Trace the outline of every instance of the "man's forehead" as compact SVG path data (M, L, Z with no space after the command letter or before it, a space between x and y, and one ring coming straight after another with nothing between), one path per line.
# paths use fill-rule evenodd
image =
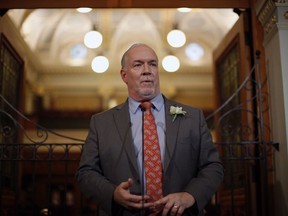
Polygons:
M156 55L153 51L153 50L146 48L148 49L137 49L136 51L136 47L133 51L132 49L131 52L130 51L129 56L132 60L133 61L157 61L158 59Z

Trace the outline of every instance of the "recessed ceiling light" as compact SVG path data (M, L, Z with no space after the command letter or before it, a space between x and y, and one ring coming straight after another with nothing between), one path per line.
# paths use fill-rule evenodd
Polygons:
M84 7L80 7L82 8L77 8L76 10L81 13L88 13L93 10L91 9L93 8Z
M178 11L184 13L186 13L192 11L192 9L190 8L184 7L180 7L182 8L177 8Z

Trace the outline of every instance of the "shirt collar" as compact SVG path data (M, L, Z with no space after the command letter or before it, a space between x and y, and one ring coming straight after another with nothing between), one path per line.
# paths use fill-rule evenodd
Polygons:
M154 107L157 111L160 111L164 105L164 99L161 93L158 94L158 95L151 100L150 100ZM136 113L139 108L140 102L134 100L133 98L129 97L128 99L129 107L130 111L134 114Z

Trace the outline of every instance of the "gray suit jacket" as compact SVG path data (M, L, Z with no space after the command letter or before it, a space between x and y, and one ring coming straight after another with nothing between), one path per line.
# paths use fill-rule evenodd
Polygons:
M210 132L206 125L204 117L200 110L164 98L165 102L166 134L166 145L164 162L163 195L167 195L171 193L186 191L194 196L196 200L196 204L191 208L185 211L185 215L201 215L202 210L210 198L216 191L223 178L223 167L216 150L211 140ZM133 179L134 183L130 191L136 194L141 194L140 174L138 171L131 131L131 126L128 108L128 101L116 107L102 113L92 116L90 124L90 128L83 151L79 167L77 171L76 175L80 188L84 195L96 201L100 209L101 215L136 215L140 212L129 211L113 202L113 193L117 185L129 178ZM185 116L178 116L173 123L170 112L170 106L180 106L187 112Z

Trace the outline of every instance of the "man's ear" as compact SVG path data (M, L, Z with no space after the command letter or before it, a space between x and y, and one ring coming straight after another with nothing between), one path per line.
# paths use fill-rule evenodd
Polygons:
M126 83L127 83L126 79L127 77L127 75L126 70L125 72L122 68L120 72L122 80Z

